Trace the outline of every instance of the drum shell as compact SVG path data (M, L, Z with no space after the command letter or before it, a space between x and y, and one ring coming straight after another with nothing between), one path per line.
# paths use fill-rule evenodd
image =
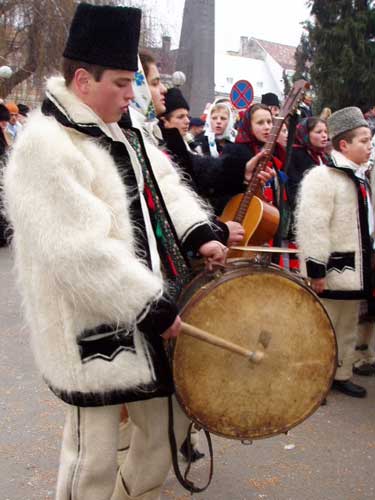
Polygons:
M203 273L196 277L181 297L181 314L184 321L250 350L264 350L266 357L259 365L252 364L245 358L183 335L177 339L173 356L173 369L177 398L188 416L198 424L217 435L241 440L263 438L286 432L312 414L320 405L330 388L336 367L336 342L331 323L323 306L315 294L296 276L282 271L276 266L261 266L245 260L234 261L226 272L219 272L215 275ZM272 339L266 349L259 342L263 332Z

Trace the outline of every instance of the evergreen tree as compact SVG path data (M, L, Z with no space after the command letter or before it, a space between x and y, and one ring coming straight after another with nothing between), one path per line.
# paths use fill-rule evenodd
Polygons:
M296 69L295 73L293 77L293 82L302 79L311 80L310 69L312 57L312 52L311 47L308 36L305 31L301 36L300 43L295 52ZM307 30L310 25L309 23L304 23L305 30Z
M284 91L284 96L287 96L289 93L292 87L290 80L285 70L284 69L282 77L283 75Z
M363 109L375 105L375 2L371 0L310 0L311 13L314 20L306 25L307 30L311 62L310 74L312 83L317 94L320 106L328 106L335 110L345 106L356 105Z

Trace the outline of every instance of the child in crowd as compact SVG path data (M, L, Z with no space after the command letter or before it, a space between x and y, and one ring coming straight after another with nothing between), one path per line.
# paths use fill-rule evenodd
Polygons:
M371 132L361 111L353 106L339 110L328 119L328 128L333 147L332 156L333 164L315 166L303 179L299 196L296 217L296 231L302 269L310 279L312 287L321 297L333 324L338 342L338 366L333 384L333 388L353 397L361 398L366 396L366 389L352 382L352 366L355 359L355 350L360 300L368 298L371 292L371 263L372 245L371 236L374 224L369 187L364 165L369 159L371 150Z

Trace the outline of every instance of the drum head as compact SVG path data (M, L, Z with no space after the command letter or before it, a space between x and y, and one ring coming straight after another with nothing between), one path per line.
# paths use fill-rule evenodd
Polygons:
M214 434L235 439L250 439L263 438L285 432L305 419L319 407L330 388L336 365L336 341L330 321L322 305L314 294L297 279L285 273L273 269L249 267L244 269L226 273L221 277L197 287L199 279L193 282L189 298L182 312L182 318L186 322L249 350L263 350L266 357L257 365L245 358L199 340L183 335L178 336L174 351L173 368L177 396L183 408L191 419Z

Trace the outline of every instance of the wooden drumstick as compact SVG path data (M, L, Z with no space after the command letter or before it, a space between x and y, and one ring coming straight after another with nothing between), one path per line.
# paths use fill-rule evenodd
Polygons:
M245 357L250 361L256 364L262 361L264 357L264 352L260 351L251 351L243 348L233 343L221 338L211 334L207 332L184 322L182 322L181 329L182 333L203 341L210 344L227 350Z

